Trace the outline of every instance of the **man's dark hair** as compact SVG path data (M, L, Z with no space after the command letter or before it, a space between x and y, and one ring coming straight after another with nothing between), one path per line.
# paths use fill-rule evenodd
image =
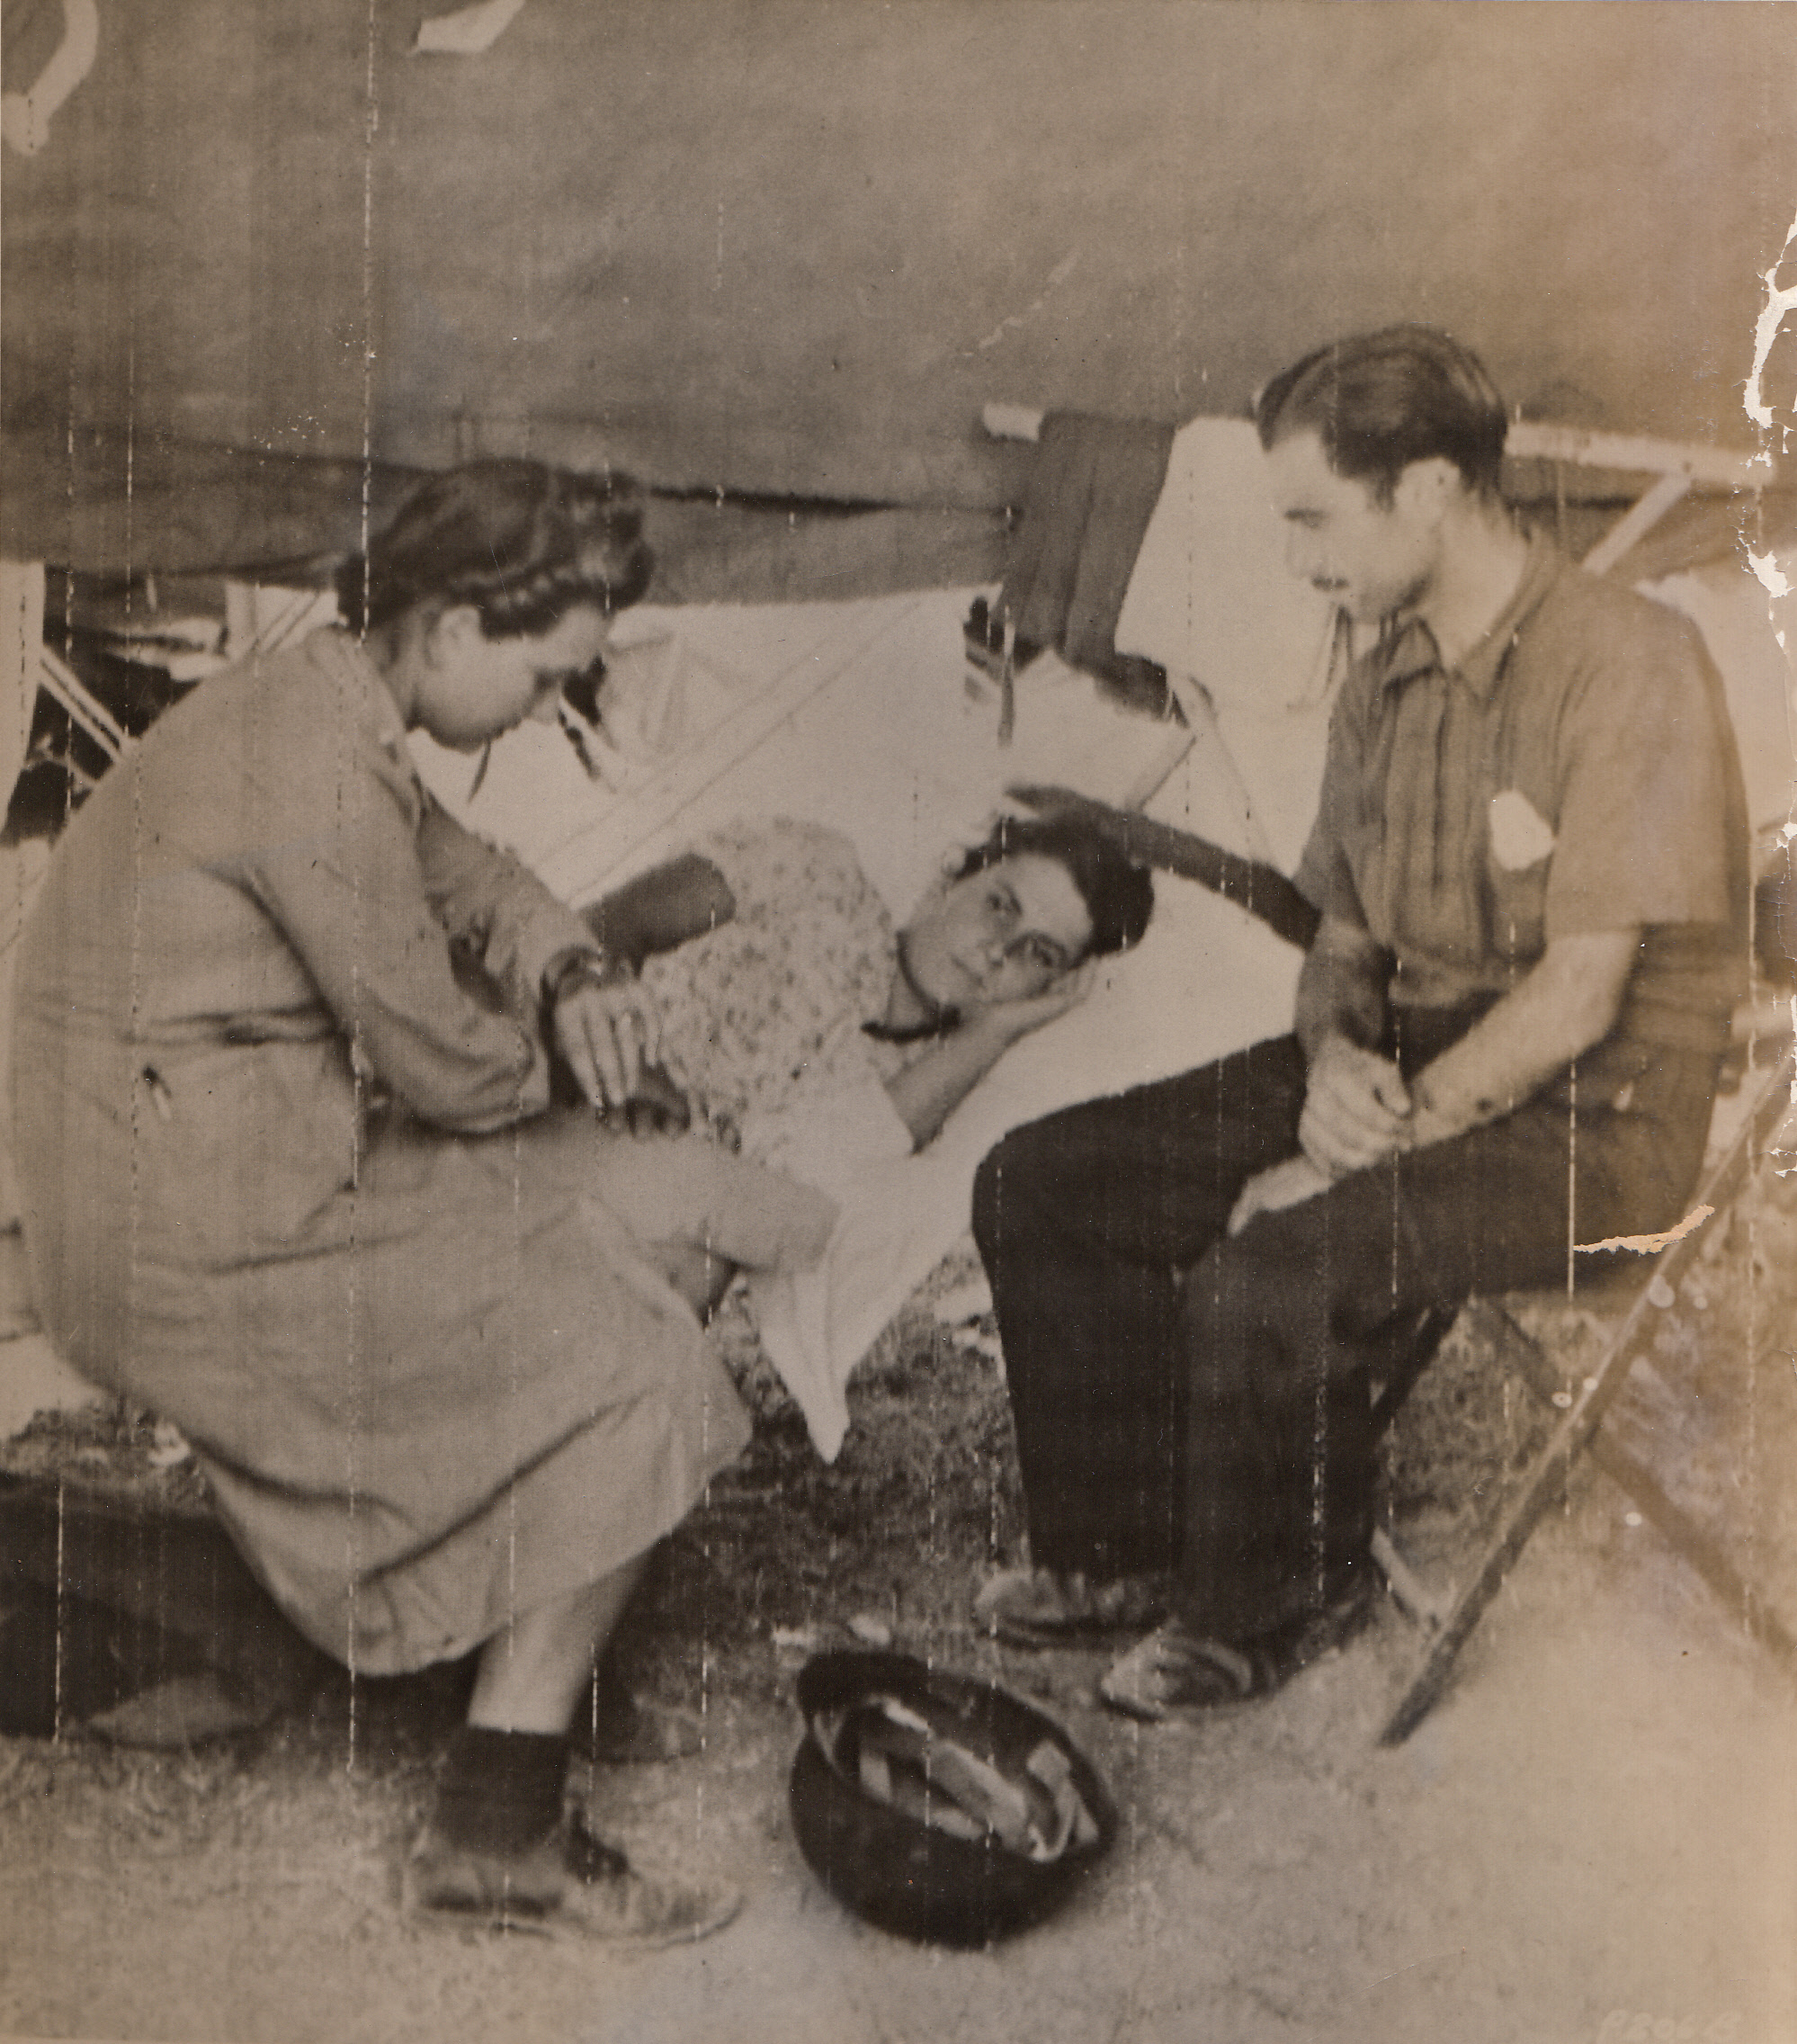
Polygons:
M1317 432L1330 468L1338 475L1364 484L1381 506L1390 506L1399 475L1414 462L1440 456L1457 467L1468 489L1483 498L1498 496L1506 419L1502 396L1478 359L1444 331L1408 324L1338 341L1315 351L1273 378L1255 398L1254 417L1264 449L1305 430Z

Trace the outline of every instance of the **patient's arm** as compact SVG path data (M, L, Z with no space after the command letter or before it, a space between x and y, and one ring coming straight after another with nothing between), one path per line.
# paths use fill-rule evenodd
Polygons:
M646 1134L689 1126L692 1107L659 1067L662 1019L648 990L637 977L647 956L669 950L735 917L735 901L721 873L704 857L690 852L648 872L580 913L609 963L602 967L575 953L566 960L567 983L553 995L556 1035L562 1054L595 1106L624 1113L632 1134Z
M580 911L607 955L624 960L637 971L648 956L676 947L733 919L737 904L721 871L701 855L687 852L636 877L609 896Z
M902 1071L884 1082L892 1104L911 1133L914 1147L920 1150L935 1136L949 1115L1015 1041L1076 1006L1089 992L1096 974L1095 963L1090 961L1057 979L1044 992L1030 999L1001 1002L973 1011L961 1026L937 1042Z

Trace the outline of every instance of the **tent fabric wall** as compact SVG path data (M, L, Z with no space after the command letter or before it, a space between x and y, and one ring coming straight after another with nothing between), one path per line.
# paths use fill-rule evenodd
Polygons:
M980 507L1007 501L1015 460L982 444L974 421L989 396L1165 419L1236 410L1279 363L1332 333L1407 317L1439 321L1473 339L1529 416L1754 446L1741 400L1766 270L1778 259L1797 186L1796 14L1776 4L1310 4L1302 0L929 0L886 9L824 0L531 0L484 55L412 55L420 0L102 0L99 57L37 154L5 162L3 383L8 550L116 567L290 555L354 537L367 461L380 483L481 450L621 462L664 487ZM41 63L49 0L5 0L7 89Z

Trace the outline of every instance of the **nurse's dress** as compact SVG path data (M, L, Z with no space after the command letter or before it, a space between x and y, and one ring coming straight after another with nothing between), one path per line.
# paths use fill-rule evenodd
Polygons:
M553 1107L539 1015L544 969L588 932L522 867L453 824L417 783L397 710L371 661L346 634L324 631L293 651L210 677L112 768L66 829L22 944L14 1059L17 1155L37 1304L54 1342L85 1375L172 1420L192 1443L227 1526L278 1601L313 1641L366 1673L398 1672L464 1652L520 1613L591 1582L666 1533L747 1437L742 1407L687 1309L592 1188L593 1116Z

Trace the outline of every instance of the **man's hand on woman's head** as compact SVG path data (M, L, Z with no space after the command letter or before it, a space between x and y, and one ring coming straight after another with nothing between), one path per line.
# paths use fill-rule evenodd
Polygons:
M1334 1033L1324 1039L1310 1066L1306 1099L1299 1128L1299 1143L1304 1155L1330 1180L1373 1165L1408 1145L1411 1101L1408 1087L1394 1062Z

